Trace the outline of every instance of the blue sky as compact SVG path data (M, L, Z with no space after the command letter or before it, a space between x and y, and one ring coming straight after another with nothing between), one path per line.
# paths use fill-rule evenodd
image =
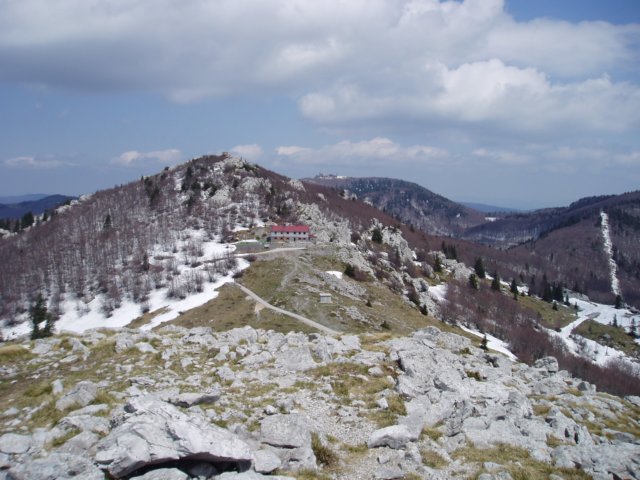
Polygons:
M388 176L413 181L450 198L524 208L564 205L584 196L638 190L640 183L640 3L636 0L474 0L442 2L435 0L270 0L138 0L2 0L0 6L0 196L39 193L81 194L127 182L201 154L231 151L292 178L324 173L360 176Z

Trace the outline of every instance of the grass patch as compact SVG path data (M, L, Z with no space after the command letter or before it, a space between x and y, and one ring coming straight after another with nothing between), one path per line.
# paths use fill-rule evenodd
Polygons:
M437 428L437 424L433 426L424 426L421 432L421 438L426 437L430 438L433 441L437 441L443 436L443 432L442 432Z
M311 447L318 462L325 468L331 468L335 467L338 463L339 458L337 454L330 447L323 444L320 438L317 433L313 432L311 435Z
M506 444L499 444L494 447L487 449L480 449L470 445L461 448L450 454L453 459L461 460L467 462L482 464L486 462L490 462L502 465L507 470L514 480L539 480L548 479L550 475L555 474L560 476L566 480L586 480L592 477L581 470L555 467L546 463L535 460L531 457L528 451L522 448Z
M64 445L66 442L80 433L81 433L81 429L73 427L75 428L72 429L64 435L55 439L51 442L51 447L55 448Z
M24 361L32 358L36 356L23 346L14 344L8 344L0 346L0 362L5 363L19 361L17 360Z
M435 451L428 449L423 449L421 452L421 456L423 464L431 468L437 469L441 469L447 466L449 462L443 457Z
M41 427L48 427L50 428L56 425L67 413L57 409L55 405L55 400L52 399L35 412L32 416L30 421L36 426Z
M28 388L24 391L24 395L31 398L37 398L46 395L51 394L52 390L52 384L49 380L44 380L33 385Z
M125 326L128 328L139 328L150 323L154 318L169 311L169 308L165 306L159 309L157 309L152 312L147 312L133 320Z
M551 405L545 404L537 404L532 406L532 408L535 415L543 417L546 417L549 412L551 409Z
M597 342L604 346L617 349L632 357L640 358L640 346L634 340L623 328L606 325L597 322L593 320L587 320L574 329L572 333L575 333L583 337Z
M352 398L358 398L365 401L372 401L374 396L381 391L391 386L386 377L370 377L368 374L368 367L364 365L348 362L342 363L333 363L329 364L309 370L309 375L316 378L328 377L334 392L340 399L340 401L348 403Z
M551 329L562 328L566 326L576 319L577 317L575 310L560 303L558 303L558 310L553 310L553 305L534 297L524 296L518 296L518 301L525 307L539 314L541 319L540 323L544 326Z

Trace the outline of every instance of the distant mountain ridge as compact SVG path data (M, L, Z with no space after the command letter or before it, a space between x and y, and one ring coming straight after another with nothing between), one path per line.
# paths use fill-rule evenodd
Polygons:
M518 274L522 282L544 276L588 294L605 303L612 303L614 299L609 264L613 261L617 266L617 275L625 300L635 305L640 305L640 291L636 287L640 273L640 191L616 195L605 195L582 198L565 207L546 208L527 212L483 212L450 200L414 183L389 178L371 177L358 178L321 175L305 180L338 189L342 195L355 197L376 207L400 221L428 234L448 237L447 244L456 239L473 243L461 245L461 249L476 251L480 255L495 259L493 268ZM605 252L603 233L601 229L601 213L608 215L611 231L613 258L609 258ZM489 249L480 254L479 245L485 245L494 249L509 250L508 256ZM466 262L473 262L473 258L465 258ZM519 265L525 265L524 271Z
M459 202L460 204L472 209L485 213L520 213L524 211L521 209L512 208L473 202Z
M42 214L45 210L49 210L57 207L77 197L68 196L59 194L42 196L35 194L18 197L2 197L3 199L10 200L10 202L0 202L0 218L7 219L19 219L26 213L30 212L36 215ZM15 202L11 202L11 198L15 199L24 198L32 198L34 199Z
M305 181L343 190L342 194L368 203L405 223L430 234L447 236L452 235L460 237L467 228L485 223L485 217L483 213L450 200L417 184L402 180L380 177L362 177L317 176L312 178L306 178Z

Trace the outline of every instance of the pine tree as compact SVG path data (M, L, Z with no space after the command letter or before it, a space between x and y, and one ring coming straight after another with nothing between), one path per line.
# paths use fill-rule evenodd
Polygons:
M487 276L486 275L484 264L483 261L481 257L477 257L475 261L475 267L474 265L475 274L476 274L478 278L483 279Z
M486 351L488 350L488 340L486 334L484 334L483 339L482 339L480 344L480 348Z
M475 275L477 274L472 273L469 277L469 281L470 287L474 289L474 290L478 290L479 288L478 277Z
M514 277L510 285L510 292L517 296L518 293L518 289L517 285L516 280Z
M35 220L32 212L30 211L26 213L22 216L21 223L21 229L24 229L28 227L32 226Z
M442 262L439 255L435 253L434 258L434 264L433 266L434 272L439 273L441 273L443 269L442 264Z
M617 309L621 309L622 307L622 298L620 294L617 294L615 300L615 308Z
M371 240L376 243L381 244L383 240L382 232L381 232L380 228L377 227L373 229Z
M493 275L493 279L491 285L491 289L495 291L500 291L501 287L499 274L496 270Z
M31 340L46 337L52 335L53 331L53 317L49 314L43 298L41 294L39 294L35 302L31 307L29 313L32 324ZM40 331L40 325L45 322L44 328Z

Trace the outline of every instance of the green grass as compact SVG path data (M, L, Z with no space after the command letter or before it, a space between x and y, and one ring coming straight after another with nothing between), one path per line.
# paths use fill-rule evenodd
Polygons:
M524 296L519 296L518 301L523 306L539 314L541 318L541 324L546 327L551 329L562 328L569 324L577 318L575 311L572 307L565 307L562 303L558 303L558 310L553 310L553 305L534 297Z
M640 357L640 346L634 340L624 329L602 324L592 320L587 320L572 331L588 339L593 340L603 345L622 351L628 355L636 358Z

